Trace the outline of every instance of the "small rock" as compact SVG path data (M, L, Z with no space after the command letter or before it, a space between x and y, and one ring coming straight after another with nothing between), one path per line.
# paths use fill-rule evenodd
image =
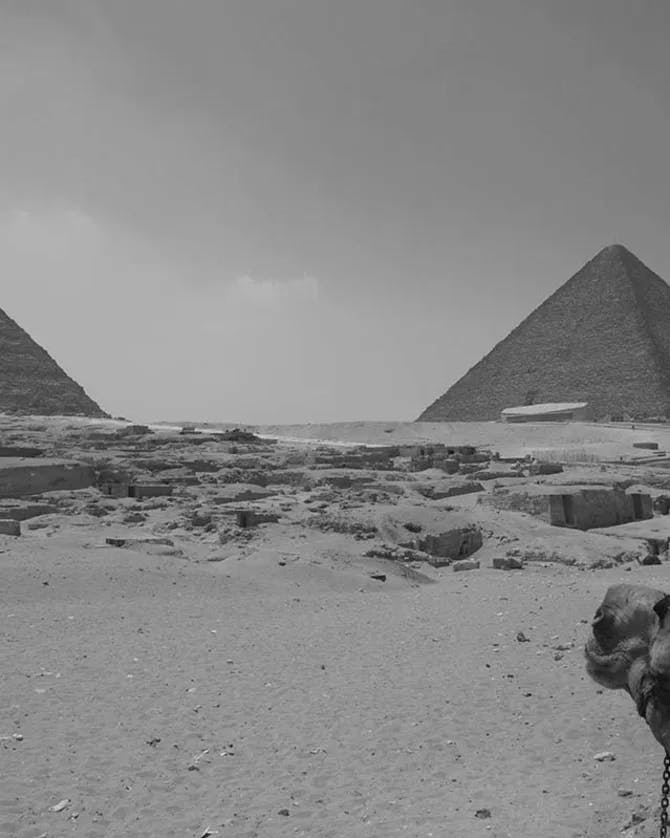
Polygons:
M452 566L454 571L465 571L472 570L480 568L480 564L479 560L465 559L467 560L463 560L454 562Z
M290 814L289 810L287 808L282 808L284 809L280 809L278 812L279 815L288 817Z
M629 797L633 795L633 791L631 789L623 788L619 788L617 791L618 796L623 797Z
M482 819L487 819L491 817L491 813L490 809L486 808L479 808L475 813L475 817Z
M69 805L70 801L69 799L64 799L59 802L53 806L49 807L49 811L58 813L62 811Z
M370 574L371 578L378 581L385 582L387 578L386 574Z
M506 570L519 569L523 569L524 565L522 559L511 556L495 558L492 561L492 567L496 569Z
M529 638L527 638L523 632L519 631L516 636L516 639L519 643L530 642Z
M593 759L600 762L609 761L613 761L617 758L615 756L612 752L607 751L603 751L598 753L593 756Z
M645 822L649 816L649 812L642 808L637 811L633 812L628 822L623 826L621 831L624 832ZM636 833L634 832L625 834L628 834L634 835Z
M14 733L13 736L14 740L19 741L23 741L24 738L22 734L20 733Z

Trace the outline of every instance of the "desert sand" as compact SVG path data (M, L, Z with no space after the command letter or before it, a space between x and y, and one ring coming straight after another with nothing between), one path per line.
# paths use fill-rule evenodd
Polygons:
M644 837L658 834L654 819L660 792L662 752L626 695L600 690L585 674L583 653L589 622L607 586L618 581L646 583L670 591L670 564L644 566L630 557L598 570L592 566L612 554L610 543L640 541L639 522L623 537L555 528L519 512L498 512L478 502L479 492L431 502L412 489L415 474L371 475L377 482L341 487L343 471L313 461L314 442L235 447L161 433L123 437L111 423L5 419L2 440L41 445L49 456L67 455L96 467L173 481L174 496L144 500L104 497L98 488L43 493L57 511L22 521L20 537L0 536L0 625L3 636L0 690L0 835L28 838L69 836L317 836L327 838L378 836L603 838L615 834ZM456 573L451 566L373 558L364 554L388 542L380 516L461 516L484 529L479 569ZM520 449L614 446L616 459L631 455L632 439L665 438L666 429L506 428L491 424L488 437L471 427L472 444L500 443L499 433ZM278 513L277 521L242 530L230 524L221 496L248 483L234 469L258 481L258 472L278 470L277 488L248 507ZM573 566L557 560L527 560L522 570L498 571L490 563L507 545L544 544L549 558L556 541L558 554L580 556ZM663 467L572 464L557 479L571 479L570 471L612 481L631 474L660 485ZM290 428L285 437L324 438L324 429ZM363 441L382 443L403 432L384 429ZM670 536L667 515L643 523ZM109 546L107 537L137 539L122 547ZM169 536L170 545L143 540Z

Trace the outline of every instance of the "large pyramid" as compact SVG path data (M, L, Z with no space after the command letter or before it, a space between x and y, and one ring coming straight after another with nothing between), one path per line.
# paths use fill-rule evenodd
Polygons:
M45 350L40 347L21 327L0 309L0 412L45 415L82 415L96 417L108 416L85 392L82 387L69 377Z
M536 309L485 357L421 414L418 421L478 421L498 419L502 408L527 404L555 402L588 402L596 419L622 415L638 419L657 416L670 416L670 286L623 246L614 244L604 249Z

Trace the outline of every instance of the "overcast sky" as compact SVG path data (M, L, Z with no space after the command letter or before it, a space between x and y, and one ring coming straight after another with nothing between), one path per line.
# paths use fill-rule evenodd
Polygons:
M622 242L659 274L670 280L670 6L663 0L44 0L0 0L0 306L23 326L105 409L140 420L189 418L258 423L414 418L603 246Z

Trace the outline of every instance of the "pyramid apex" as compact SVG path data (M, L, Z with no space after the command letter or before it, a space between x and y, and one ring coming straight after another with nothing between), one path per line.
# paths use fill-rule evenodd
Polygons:
M621 255L630 253L630 251L623 245L619 243L614 243L605 247L598 253L596 257L603 255Z

